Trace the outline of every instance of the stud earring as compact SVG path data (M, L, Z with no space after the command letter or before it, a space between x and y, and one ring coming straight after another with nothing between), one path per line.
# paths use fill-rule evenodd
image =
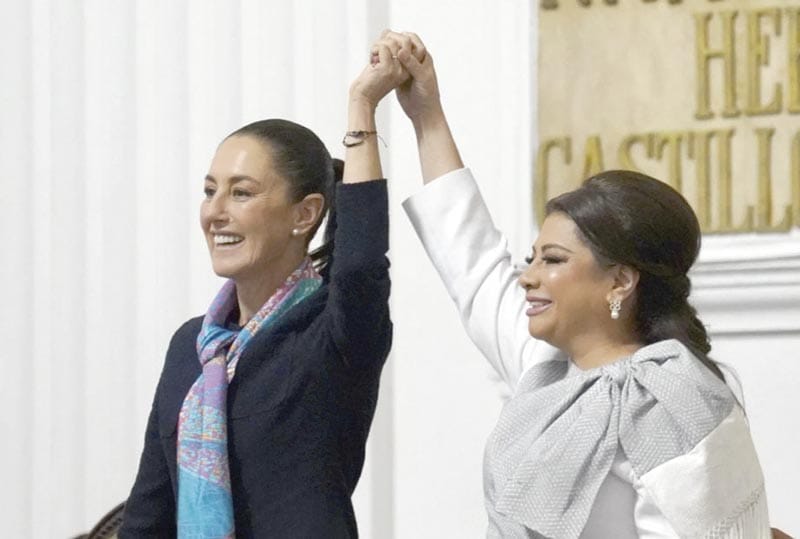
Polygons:
M617 299L609 300L610 317L615 320L619 319L621 307L621 300Z
M293 236L297 236L301 233L300 232L298 228L294 228L293 230L292 228L292 234Z

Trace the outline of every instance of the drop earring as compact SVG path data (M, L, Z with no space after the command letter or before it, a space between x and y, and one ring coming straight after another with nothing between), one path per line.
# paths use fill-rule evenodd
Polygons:
M609 300L609 306L611 319L615 320L619 319L621 307L621 300L617 299Z

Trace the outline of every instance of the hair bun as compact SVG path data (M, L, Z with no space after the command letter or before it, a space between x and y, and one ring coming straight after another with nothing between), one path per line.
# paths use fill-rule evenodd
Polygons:
M674 292L674 295L684 300L688 299L691 291L691 282L687 274L676 275L669 278L668 281Z

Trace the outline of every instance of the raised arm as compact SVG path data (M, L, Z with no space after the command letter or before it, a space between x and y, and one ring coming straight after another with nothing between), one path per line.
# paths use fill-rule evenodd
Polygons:
M347 145L342 184L336 194L337 218L328 306L334 342L343 359L352 367L360 368L379 365L379 361L386 358L391 340L391 326L388 307L390 287L388 271L389 264L385 255L388 249L388 198L378 150L375 116L376 107L383 97L409 76L385 44L377 44L373 61L367 65L350 85L347 132L343 142Z
M410 74L410 78L396 89L397 98L407 116L411 120L415 130L423 179L426 183L464 166L453 138L441 104L438 85L432 58L417 34L407 33L386 32L383 37L383 41Z
M457 308L466 332L500 376L514 390L522 374L534 363L560 357L560 353L548 344L531 338L528 334L524 292L517 282L519 271L512 262L505 238L495 226L470 172L466 169L458 169L443 176L406 201L404 207L431 260L436 268Z
M404 206L428 254L455 302L467 333L498 373L513 390L526 368L535 362L557 357L556 349L534 340L528 335L524 293L517 283L519 272L512 262L505 238L495 226L470 172L464 168L457 148L444 115L431 56L417 36L409 33L388 33L384 38L412 77L396 90L398 100L415 127L423 179L427 186L420 192L405 202Z

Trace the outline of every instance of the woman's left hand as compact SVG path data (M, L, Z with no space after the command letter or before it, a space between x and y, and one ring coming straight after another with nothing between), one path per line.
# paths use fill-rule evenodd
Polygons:
M370 62L362 71L351 84L350 91L350 101L365 103L374 109L384 96L408 79L409 75L388 44L385 40L380 40L372 47L372 57Z

